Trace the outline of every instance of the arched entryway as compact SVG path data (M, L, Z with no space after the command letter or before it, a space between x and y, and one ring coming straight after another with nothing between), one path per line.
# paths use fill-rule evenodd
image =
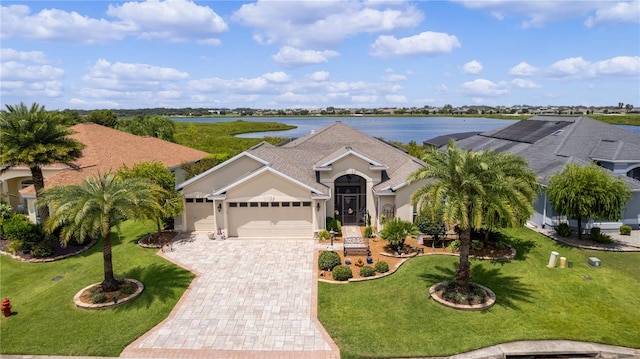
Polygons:
M366 180L358 175L348 174L339 177L334 181L335 195L334 202L335 214L335 218L341 221L342 225L352 225L365 224L366 208L367 208L366 199Z

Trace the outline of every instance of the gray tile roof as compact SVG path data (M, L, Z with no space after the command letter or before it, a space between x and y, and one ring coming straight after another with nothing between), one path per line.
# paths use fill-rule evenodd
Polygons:
M567 163L589 164L592 160L619 161L640 161L640 135L608 124L585 117L536 116L509 126L462 139L458 141L460 147L477 151L491 149L500 152L507 151L522 156L528 160L530 168L537 173L543 183L547 182L550 175L562 170ZM508 127L517 126L524 127L518 123L538 120L541 124L532 128L544 129L545 135L532 137L521 131L523 137L519 138L515 135L518 131L509 131ZM632 188L640 190L640 181L625 178ZM506 137L505 133L511 134L510 139L495 137ZM539 136L534 142L530 140Z
M371 160L387 166L387 180L374 186L374 190L382 191L388 188L394 188L403 184L410 173L423 166L424 163L392 145L372 137L351 127L340 121L337 121L308 135L291 141L279 146L274 146L264 143L246 151L268 162L272 168L317 190L328 193L328 188L316 181L314 166L319 166L351 150Z

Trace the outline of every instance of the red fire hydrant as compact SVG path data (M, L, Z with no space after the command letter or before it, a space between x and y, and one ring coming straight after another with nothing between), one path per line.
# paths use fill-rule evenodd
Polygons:
M4 298L1 303L0 305L0 309L3 313L3 317L6 317L4 318L11 316L11 304L9 299L8 298Z

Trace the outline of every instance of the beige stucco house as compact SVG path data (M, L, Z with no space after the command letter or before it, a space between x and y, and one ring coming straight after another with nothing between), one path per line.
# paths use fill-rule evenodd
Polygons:
M416 210L410 203L410 196L423 183L406 184L407 176L425 164L395 146L367 135L339 121L307 135L277 146L263 142L219 165L177 186L183 195L185 207L185 214L175 219L175 229L185 231L221 232L231 237L286 237L309 238L325 226L326 217L336 217L343 225L364 224L367 212L371 217L373 226L379 225L380 215L389 219L399 217L406 220L412 220Z
M72 126L73 133L70 137L79 141L85 145L81 159L76 160L79 170L75 170L64 164L56 164L43 167L42 171L45 178L45 187L78 184L89 177L116 171L123 165L130 167L140 162L160 162L174 173L178 183L184 181L184 174L179 165L185 163L196 162L207 156L208 153L152 137L144 137L138 136L93 123L83 123ZM13 208L28 215L31 221L37 222L35 203L35 192L30 170L27 166L17 166L0 174L0 197L11 204Z

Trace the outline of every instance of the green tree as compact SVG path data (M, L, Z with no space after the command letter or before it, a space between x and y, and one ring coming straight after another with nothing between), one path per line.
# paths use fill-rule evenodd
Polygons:
M118 122L118 118L117 114L113 111L109 110L96 110L91 112L84 118L84 122L90 122L111 128L115 128Z
M143 116L137 116L130 118L120 119L116 125L116 129L140 136L147 136L159 138L168 141L174 142L175 124L169 118L162 116L157 116L145 115Z
M90 177L78 185L50 187L44 190L38 202L39 207L49 206L51 215L45 224L45 228L50 234L60 228L60 240L65 246L72 238L81 243L90 238L102 237L103 241L103 259L104 279L101 285L104 291L117 289L119 284L114 275L112 260L112 245L111 228L129 219L155 219L157 214L161 209L157 199L164 190L147 179L139 178L123 179L112 174L107 174L96 177Z
M84 144L68 136L74 133L70 128L66 118L56 111L46 111L44 106L34 103L28 108L23 102L16 106L6 105L6 110L0 111L0 173L19 165L25 165L29 167L34 184L37 199L45 187L42 167L56 163L63 163L73 168L79 168L73 162L81 157ZM41 222L45 222L48 216L48 211L46 207L39 207L38 212Z
M621 178L613 176L609 171L594 164L586 166L575 164L568 164L562 171L551 176L546 191L547 197L555 211L559 214L574 217L578 222L578 237L582 237L582 218L607 219L616 221L620 219L622 210L627 202L631 197L631 192L628 186Z
M161 209L156 218L157 232L161 233L163 221L167 220L182 214L184 209L181 194L175 188L175 176L160 162L144 162L136 164L130 168L124 164L116 174L124 179L137 178L144 178L161 187L165 191L162 191L157 199Z
M434 148L428 150L422 159L427 165L411 174L408 179L408 184L427 179L427 184L418 189L412 196L412 202L418 205L421 211L436 213L441 212L444 220L450 227L457 225L460 230L460 257L456 275L456 291L463 293L469 293L471 276L469 257L472 229L481 229L486 223L488 207L501 218L501 224L505 226L517 226L521 224L521 218L530 216L533 212L533 204L536 197L537 181L535 175L527 166L526 160L510 153L498 153L491 151L474 152L460 149L452 139L448 144L444 152Z
M418 235L419 231L417 227L410 221L405 221L399 218L393 218L385 223L383 228L379 235L383 239L389 242L392 247L399 251L408 236L414 235Z

